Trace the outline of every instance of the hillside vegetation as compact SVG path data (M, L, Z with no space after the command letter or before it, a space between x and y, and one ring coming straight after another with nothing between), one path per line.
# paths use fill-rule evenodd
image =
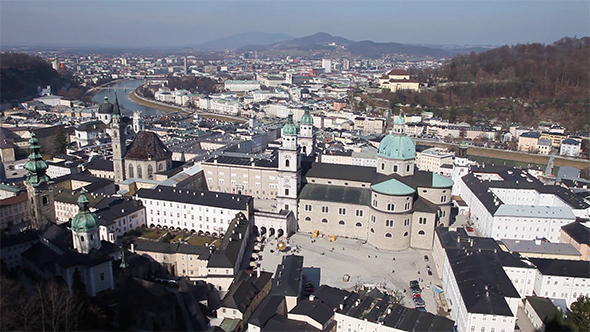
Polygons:
M434 86L421 92L399 91L395 93L383 92L380 97L390 100L392 104L399 103L418 104L432 108L438 115L453 121L465 121L473 123L479 120L521 123L525 125L535 125L542 121L556 121L567 127L571 131L590 130L590 38L564 38L550 45L532 44L505 46L478 54L460 55L453 58L439 69L413 72L423 82L427 82Z
M51 93L73 99L79 99L83 96L86 89L80 86L77 80L69 70L60 67L59 71L54 70L50 64L44 59L40 57L23 53L0 53L0 97L2 102L6 102L10 101L15 102L21 101L39 96L38 91L39 87L44 88L51 85Z
M55 71L47 61L40 57L21 53L0 53L0 94L2 102L38 96L38 87L44 88L48 85L52 85L61 86L61 78L57 71Z

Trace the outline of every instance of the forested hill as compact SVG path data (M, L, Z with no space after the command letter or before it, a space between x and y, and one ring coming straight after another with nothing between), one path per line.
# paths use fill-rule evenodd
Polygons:
M455 57L442 68L439 73L451 82L505 82L512 87L514 83L518 83L512 97L526 98L532 101L557 98L579 99L577 98L587 99L590 86L590 37L580 38L564 38L550 45L536 44L521 44L514 46L505 46L478 54L473 53ZM493 90L489 92L493 94Z
M59 68L57 72L46 60L41 57L22 53L12 53L4 52L0 54L0 96L2 102L16 102L31 98L38 97L38 87L44 88L51 85L52 93L69 98L76 99L80 99L84 94L86 88L79 86L79 80L73 76L72 72L64 68Z
M537 44L528 44L502 47L478 54L460 55L453 58L440 68L413 72L422 82L430 82L432 87L420 92L400 91L396 93L384 93L382 97L394 102L417 104L432 108L438 115L453 121L466 121L474 124L477 120L490 121L497 121L506 123L517 122L527 125L536 125L541 121L556 121L567 127L570 131L590 131L590 38L566 38L549 45Z
M21 53L0 53L0 94L2 101L18 100L24 98L38 96L38 86L44 88L48 85L57 86L61 86L62 79L57 71L55 71L47 61L40 57Z

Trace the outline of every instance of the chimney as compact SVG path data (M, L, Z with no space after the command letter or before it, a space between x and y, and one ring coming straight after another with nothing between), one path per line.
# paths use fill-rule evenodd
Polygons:
M315 297L312 293L310 296L309 294L309 301L314 301Z
M134 243L131 243L131 247L130 248L132 253L135 253L135 247Z
M541 240L540 238L536 238L534 241L537 246L541 245Z
M261 269L259 268L256 269L257 274L257 278L260 278L261 274Z

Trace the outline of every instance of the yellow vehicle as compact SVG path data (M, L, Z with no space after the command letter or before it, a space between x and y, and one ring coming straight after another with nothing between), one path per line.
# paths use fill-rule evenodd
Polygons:
M329 237L329 241L332 242L336 241L337 237L338 236L333 235Z
M318 237L319 235L319 230L315 230L312 232L312 236L314 237Z

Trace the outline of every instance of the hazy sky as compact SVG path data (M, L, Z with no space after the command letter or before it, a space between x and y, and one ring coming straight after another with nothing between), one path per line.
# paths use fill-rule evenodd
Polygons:
M266 1L188 1L96 1L84 0L56 1L0 0L0 44L5 45L120 46L191 46L213 39L247 31L280 32L299 37L321 31L355 40L431 44L488 44L497 45L536 42L550 43L565 36L586 36L590 34L590 1L478 1L363 1L304 1L300 0Z

